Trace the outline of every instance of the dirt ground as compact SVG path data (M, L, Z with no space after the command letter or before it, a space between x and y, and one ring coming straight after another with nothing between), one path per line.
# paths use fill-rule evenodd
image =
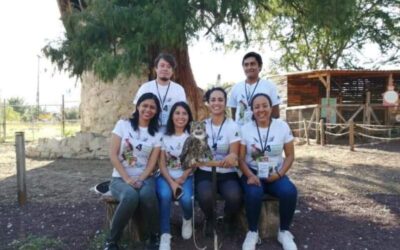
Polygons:
M357 147L355 152L349 151L348 147L331 145L323 147L316 145L296 145L296 160L289 174L299 191L299 198L292 230L299 249L399 249L400 229L400 141L388 144L380 144L371 146ZM14 146L10 144L0 144L0 249L15 249L15 240L22 240L30 235L47 237L60 240L63 244L62 249L88 249L94 238L105 230L105 208L98 196L88 189L96 184L109 179L111 172L111 164L106 160L82 160L60 159L55 161L26 159L27 170L26 174L28 201L24 207L20 208L17 203L15 155ZM195 249L192 241L183 241L179 235L180 219L180 210L174 209L172 218L173 232L172 249ZM244 236L244 232L231 237L221 235L222 249L240 249ZM256 249L282 249L275 239L264 240ZM197 236L199 245L212 249L212 240L203 238L199 232ZM197 229L201 227L202 213L197 209Z

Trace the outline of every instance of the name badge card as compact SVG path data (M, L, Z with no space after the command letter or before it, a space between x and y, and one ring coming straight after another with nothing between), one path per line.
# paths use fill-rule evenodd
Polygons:
M257 175L260 179L267 179L273 171L277 165L277 163L273 161L270 161L267 159L260 161L257 164L258 168Z

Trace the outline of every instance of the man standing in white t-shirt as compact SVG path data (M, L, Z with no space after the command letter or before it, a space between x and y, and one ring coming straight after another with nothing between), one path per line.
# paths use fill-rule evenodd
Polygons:
M174 57L170 54L164 53L160 53L154 62L156 75L157 75L156 79L145 83L140 87L132 103L135 104L142 94L150 92L156 95L159 99L162 111L159 118L161 127L163 129L165 128L167 122L171 107L177 102L182 101L187 102L185 92L182 86L172 81L171 80L175 70L176 66L176 61Z
M230 93L227 106L231 108L232 115L235 121L241 126L250 121L251 121L252 112L249 104L253 96L258 93L262 93L266 94L271 98L273 107L272 108L272 118L279 118L279 110L280 98L275 84L268 80L260 79L259 76L263 64L261 56L255 52L249 52L243 57L242 66L246 77L245 81L238 82L233 87Z

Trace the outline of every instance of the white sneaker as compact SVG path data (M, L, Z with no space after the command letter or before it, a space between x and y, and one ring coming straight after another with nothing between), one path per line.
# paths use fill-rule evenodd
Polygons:
M281 229L278 234L278 241L281 243L284 250L297 250L297 247L294 241L294 236L289 231L285 230L281 231Z
M256 232L248 231L244 242L242 246L242 250L255 250L256 248L256 244L259 243L260 239L259 238L258 232Z
M161 235L160 243L159 248L159 250L169 250L171 249L170 244L171 239L171 235L167 233L165 233Z
M182 238L186 240L186 239L190 239L192 235L192 220L190 219L186 220L185 218L182 218L182 231L181 229Z

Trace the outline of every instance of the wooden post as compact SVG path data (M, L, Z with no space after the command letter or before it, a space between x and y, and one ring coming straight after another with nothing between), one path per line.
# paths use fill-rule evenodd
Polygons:
M213 193L212 191L213 201L213 214L212 218L213 222L212 221L213 226L213 230L214 242L213 240L214 246L214 250L218 250L219 249L218 244L217 224L216 220L217 218L217 206L216 208L217 202L217 176L216 169L214 166L212 169L212 185Z
M310 145L309 136L308 135L307 124L305 119L303 119L303 123L305 136L306 137L307 145Z
M320 107L321 107L319 104L317 108L316 106L316 120L315 118L316 128L315 132L316 138L316 142L317 144L320 143L319 131L319 127L318 124L319 126L320 116L320 110L321 112Z
M324 120L322 119L320 119L320 125L319 123L320 129L320 143L323 147L325 144L325 135Z
M62 127L62 137L65 137L65 108L64 95L62 95L62 99L61 112L61 119L62 119L61 121L62 125L61 123Z
M366 122L367 124L371 124L371 120L370 103L371 93L369 90L366 94L365 115L366 113Z
M350 150L353 151L354 151L354 124L353 120L350 120L349 125L349 140Z
M2 123L3 127L3 140L5 143L6 139L6 99L4 99L3 112L3 125Z
M302 113L302 109L299 109L298 118L298 135L299 139L303 137L302 136L301 126L303 118L301 117L303 117Z
M25 205L26 201L26 189L25 174L26 170L25 165L25 147L24 132L17 132L15 133L16 153L17 175L18 198L18 202L20 206L21 206Z

